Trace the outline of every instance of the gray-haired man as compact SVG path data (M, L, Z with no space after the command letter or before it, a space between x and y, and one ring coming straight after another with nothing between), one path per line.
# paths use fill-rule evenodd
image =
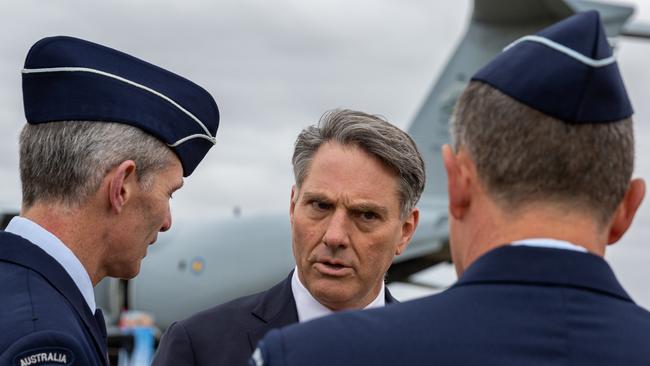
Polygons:
M384 286L384 276L394 257L405 250L418 224L419 211L415 206L423 190L425 178L423 161L414 143L406 133L378 117L350 110L335 110L325 114L318 125L305 128L298 137L292 159L296 183L291 192L290 217L296 269L283 281L267 291L223 304L172 325L162 339L154 365L228 365L245 364L258 341L271 329L320 317L341 310L380 307L395 301Z
M100 309L96 309L93 287L105 277L132 278L137 274L148 247L156 241L158 232L168 230L172 224L169 202L172 193L183 185L183 178L190 175L214 143L219 117L217 106L213 98L201 87L179 76L126 54L88 41L69 37L52 37L40 40L29 51L23 71L23 97L27 123L20 136L20 169L23 197L20 216L12 219L5 231L0 233L0 330L0 365L64 364L69 365L108 365L105 324Z

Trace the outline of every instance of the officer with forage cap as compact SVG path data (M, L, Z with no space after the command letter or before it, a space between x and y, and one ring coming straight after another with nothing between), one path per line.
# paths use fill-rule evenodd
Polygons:
M24 105L27 123L20 136L20 167L23 198L20 216L13 219L0 235L0 328L0 365L107 365L106 331L101 310L96 309L93 287L106 276L129 279L137 275L148 245L155 243L157 233L170 229L172 222L169 205L172 193L183 185L183 177L189 176L214 144L219 121L219 112L214 99L201 87L175 74L126 54L91 42L69 37L53 37L40 40L29 51L22 71Z
M633 302L603 258L606 246L615 243L629 227L645 193L644 180L632 179L634 148L630 103L597 12L577 14L536 34L518 40L476 74L456 104L452 124L454 147L445 146L442 152L448 180L451 254L460 279L454 286L440 294L378 310L345 313L267 333L249 363L256 365L499 365L647 365L650 359L650 313Z

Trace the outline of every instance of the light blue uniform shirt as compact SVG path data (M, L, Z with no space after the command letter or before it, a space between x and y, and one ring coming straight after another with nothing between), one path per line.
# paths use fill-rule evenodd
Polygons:
M582 252L587 252L586 248L576 245L567 241L565 241L547 238L530 238L512 242L511 245L518 246L523 246L540 247L560 249L577 251Z
M94 295L92 282L87 272L80 261L70 249L57 237L36 223L28 219L16 216L12 219L4 231L6 231L22 237L40 248L57 261L66 271L73 280L83 296L92 313L96 311L96 305Z

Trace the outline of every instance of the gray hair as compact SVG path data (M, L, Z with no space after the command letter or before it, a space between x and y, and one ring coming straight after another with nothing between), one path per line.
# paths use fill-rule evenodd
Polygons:
M145 189L150 189L152 183L153 173L166 167L172 162L173 152L161 141L137 128L119 123L80 121L63 121L33 125L28 123L23 129L20 136L20 169L24 206L29 207L38 202L57 202L72 208L78 206L98 190L104 176L114 167L127 160L135 160L138 182Z
M329 141L334 141L343 145L353 145L357 146L369 154L376 157L397 174L398 192L400 203L400 218L406 217L416 205L424 188L425 180L425 174L424 163L416 145L409 135L380 117L352 110L333 110L325 113L320 119L318 125L311 126L302 130L296 141L292 161L296 185L299 189L306 178L314 155L321 145Z
M465 145L476 165L478 173L488 192L503 208L513 212L529 203L553 203L571 210L579 210L593 215L600 224L605 224L611 217L624 196L633 172L634 152L634 141L632 119L627 119L613 123L592 123L570 124L546 115L515 100L488 85L478 82L472 82L460 97L453 114L451 130L456 150Z

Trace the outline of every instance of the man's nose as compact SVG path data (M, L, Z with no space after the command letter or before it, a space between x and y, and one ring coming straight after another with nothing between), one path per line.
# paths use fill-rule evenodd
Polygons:
M172 224L172 218L170 209L168 209L167 212L166 216L159 231L161 232L165 232L171 228Z
M330 219L322 239L324 244L332 249L348 246L349 243L348 230L349 219L346 214L345 210L335 210Z

